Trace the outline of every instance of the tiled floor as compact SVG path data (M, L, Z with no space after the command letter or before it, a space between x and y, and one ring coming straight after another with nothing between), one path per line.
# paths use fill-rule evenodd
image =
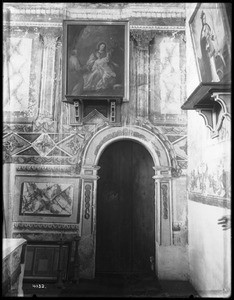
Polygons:
M159 281L155 278L145 276L144 278L138 276L124 277L116 277L111 276L107 277L102 277L89 280L80 279L79 284L69 283L64 284L63 288L59 288L54 284L44 284L43 288L40 286L33 288L31 283L26 283L23 288L25 297L30 297L34 296L41 297L92 297L139 297L162 298L188 298L199 297L197 293L189 282L181 281Z

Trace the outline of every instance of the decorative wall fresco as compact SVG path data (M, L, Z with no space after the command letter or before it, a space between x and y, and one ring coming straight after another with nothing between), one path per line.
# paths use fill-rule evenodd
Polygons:
M7 150L4 162L11 163L16 169L16 194L13 200L17 209L13 210L13 221L17 222L13 229L13 237L24 237L29 240L46 241L60 240L60 231L64 232L64 238L71 238L80 233L82 237L79 248L81 266L79 270L89 277L94 261L93 231L95 223L93 223L93 194L96 187L96 183L81 180L83 175L85 179L92 175L81 173L81 163L85 147L94 135L105 127L116 127L120 129L130 125L134 128L131 132L137 138L144 140L144 135L140 136L137 132L137 126L145 127L146 132L151 131L159 138L166 148L171 159L172 167L182 166L187 168L184 152L185 140L180 144L173 135L178 135L178 140L186 135L187 118L185 113L180 110L180 104L184 102L185 80L183 71L185 47L185 43L180 38L180 33L184 33L184 19L176 12L171 13L165 12L163 17L161 12L155 15L155 19L160 28L152 25L147 13L138 11L129 17L131 21L130 33L134 31L137 42L131 41L130 81L129 85L130 91L129 103L121 103L121 123L114 125L97 113L88 115L83 124L71 124L70 106L62 102L61 92L62 88L62 47L60 38L62 34L62 21L65 13L71 20L76 13L80 15L74 19L87 19L85 8L80 9L66 8L63 3L60 11L57 4L54 9L43 7L39 4L34 9L28 4L28 9L24 9L21 4L18 11L11 6L8 11L11 18L9 25L4 26L4 31L9 29L12 37L31 41L31 50L28 56L26 67L30 64L30 69L25 80L29 78L21 111L4 111L4 116L8 115L6 122L14 120L10 123L4 124L5 131L4 142L7 142L7 134L12 134L17 140L18 145L6 143ZM168 184L166 190L162 191L164 200L162 215L162 245L170 245L170 208L170 196L174 197ZM156 149L158 156L162 157L163 153L152 138L146 141L151 147ZM165 37L168 42L168 52L164 52L164 48L160 50L159 42ZM122 11L115 9L110 12L107 8L106 13L109 20ZM137 117L152 122L151 127L136 123ZM56 193L51 197L46 187L68 193L65 195ZM161 92L160 81L160 66L164 67L164 80ZM161 59L169 60L168 69L161 64ZM96 9L87 18L93 19L97 14ZM26 191L33 184L32 196ZM183 161L175 158L183 153ZM97 147L106 141L101 139ZM178 75L176 83L172 78ZM167 77L171 78L167 86ZM18 64L24 61L19 59ZM22 72L19 67L16 71ZM174 92L169 94L171 88ZM184 188L181 192L186 194ZM134 27L136 20L138 25ZM12 217L10 210L8 215ZM62 207L58 206L57 200ZM17 46L15 50L17 56ZM181 173L176 172L176 176Z
M21 157L21 158L22 162L18 161L18 163L22 163L24 159L22 157L27 155L26 160L34 157L41 157L58 156L62 157L66 156L69 157L77 155L82 151L84 145L84 141L85 137L81 134L59 134L55 133L51 134L39 133L23 133L13 134L15 133L8 134L6 133L3 140L3 159L7 162L12 162L12 156L17 156Z
M21 151L26 148L30 145L29 143L23 140L19 137L17 135L11 134L4 138L3 145L3 150L8 152L12 155L20 151Z
M177 114L181 114L180 103L180 92L181 86L180 73L181 75L180 68L179 41L176 42L170 38L166 36L160 44L160 54L161 66L160 79L161 97L162 101L161 106L161 113Z
M73 186L70 184L47 183L27 182L23 182L22 187L21 201L20 214L26 215L31 214L36 215L40 214L47 215L72 215L73 197Z
M42 156L44 156L50 152L54 146L55 145L52 139L46 134L42 134L39 138L38 137L34 143L33 141L33 146L38 152Z
M221 163L217 164L217 166L213 169L209 167L207 163L201 163L198 167L190 172L189 179L189 188L190 192L200 193L203 195L210 195L227 198L230 198L231 194L230 177L230 171L225 170Z
M31 53L32 44L32 40L28 38L12 38L3 45L5 45L4 50L4 57L8 57L4 61L4 73L8 75L4 79L4 109L8 111L20 111L27 110L28 106L29 85L30 75ZM8 79L11 78L11 82L8 86Z
M181 109L181 105L185 100L185 82L186 78L185 65L185 44L182 37L183 35L182 31L176 32L157 32L150 48L150 67L149 65L150 79L149 104L151 112L150 117L151 121L155 124L159 123L176 124L186 124L187 116Z

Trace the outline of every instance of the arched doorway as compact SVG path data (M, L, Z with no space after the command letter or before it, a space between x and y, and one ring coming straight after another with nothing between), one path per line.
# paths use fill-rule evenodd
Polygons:
M114 142L108 145L103 152L98 163L100 167L98 174L100 178L97 185L96 220L96 275L110 273L120 274L145 273L152 273L153 262L155 255L155 195L153 161L151 156L144 146L134 141L125 139Z

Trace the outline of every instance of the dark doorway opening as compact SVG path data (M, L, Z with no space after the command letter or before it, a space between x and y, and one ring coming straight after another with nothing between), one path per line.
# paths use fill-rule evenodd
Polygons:
M154 180L153 161L148 151L139 143L128 140L123 140L111 144L105 149L100 158L98 165L101 167L98 174L100 178L98 181L97 194L96 260L96 276L111 274L122 275L137 275L149 274L153 275L154 271L155 243L155 218L154 189Z

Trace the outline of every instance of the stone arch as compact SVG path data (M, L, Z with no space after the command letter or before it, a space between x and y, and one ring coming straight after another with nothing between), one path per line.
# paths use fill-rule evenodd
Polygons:
M170 153L158 136L149 130L139 126L127 126L123 127L108 127L101 130L91 138L84 152L82 164L82 167L96 166L101 155L105 148L111 143L118 140L129 139L136 141L143 145L147 149L151 155L155 165L155 167L167 167L171 168L171 160Z
M171 171L173 167L173 158L170 150L155 133L146 128L139 126L129 126L119 127L106 127L98 131L89 141L84 150L81 167L81 204L80 208L81 218L81 236L79 249L80 263L80 273L83 278L95 278L96 224L96 203L98 178L98 161L106 147L113 142L126 139L138 142L145 147L150 154L154 163L155 196L157 231L155 237L156 242L161 245L170 245L172 240L171 221ZM158 273L159 267L155 256L155 268ZM161 216L161 211L164 215Z

